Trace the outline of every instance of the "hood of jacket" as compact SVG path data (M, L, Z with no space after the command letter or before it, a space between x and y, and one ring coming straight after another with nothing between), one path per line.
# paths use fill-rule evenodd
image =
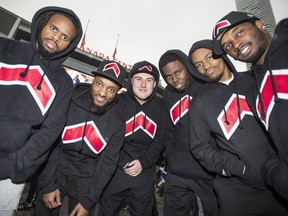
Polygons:
M172 87L166 82L164 74L162 68L166 63L164 62L164 58L169 55L174 55L178 56L181 61L187 69L189 73L188 77L189 81L189 85L191 85L199 78L191 75L193 74L196 73L195 69L189 60L188 56L183 52L180 50L176 49L172 49L167 51L160 57L159 61L159 65L158 63L160 73L167 85L167 89L168 87L170 90L178 92L178 90L177 90ZM198 81L200 81L199 79Z
M237 98L237 111L239 122L239 126L237 126L241 129L243 129L242 121L241 117L240 106L238 91L235 80L235 78L239 76L234 66L226 54L222 54L221 56L213 56L213 58L218 57L223 59L226 65L233 74L234 76L234 81L230 83L232 83L234 87ZM206 39L195 42L190 49L189 53L189 57L191 57L192 53L196 50L200 48L206 48L212 50L213 50L213 41L208 39ZM192 75L196 76L204 82L209 83L211 83L208 85L218 85L222 90L222 95L223 95L225 91L226 85L220 82L216 82L212 81L208 78L200 73L196 70L194 70L195 74ZM225 109L224 101L222 101L223 110L224 112L225 124L229 125L230 124L229 120L227 116L226 107Z
M37 31L40 26L41 20L41 16L46 13L49 12L55 11L57 14L57 12L69 14L71 16L72 16L77 24L77 33L76 37L68 47L62 52L55 55L50 59L48 59L54 63L52 64L51 62L50 66L60 66L69 56L75 49L79 43L81 39L82 35L82 26L80 21L78 17L72 10L65 8L53 6L49 6L41 9L37 11L33 17L31 25L31 42L33 50L37 53L38 51L36 47L37 33Z
M271 78L271 85L273 92L274 98L274 102L277 103L280 101L279 96L277 90L277 83L273 74L272 69L282 69L286 67L287 63L286 49L281 47L287 47L287 43L288 27L288 18L285 18L278 23L276 27L267 52L263 65L252 65L251 69L255 78L257 89L257 94L259 95L260 113L260 117L262 120L266 119L267 114L265 110L264 102L260 90L261 80L264 79L265 74L264 71L268 71ZM274 60L278 63L273 63ZM279 53L284 52L285 53Z
M270 44L267 54L266 58L265 59L270 56L273 55L274 52L278 50L278 48L282 46L283 43L287 42L288 28L288 18L281 20L277 25L274 32L271 43ZM285 55L284 57L283 55L283 59L286 59Z
M189 54L189 60L192 65L190 59L193 52L200 48L206 48L212 50L213 50L213 41L208 39L203 39L205 40L201 40L194 43L190 49ZM235 76L237 72L234 66L226 54L222 54L221 56L214 56L217 57L222 58L229 69L234 75ZM207 77L198 72L193 65L191 66L195 69L190 71L194 77L196 77L206 83L213 83L213 81L212 81Z

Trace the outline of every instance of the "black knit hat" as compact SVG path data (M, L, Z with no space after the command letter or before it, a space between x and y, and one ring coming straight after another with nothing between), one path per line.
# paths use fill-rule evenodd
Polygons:
M130 72L130 75L132 78L135 74L140 73L147 73L151 75L155 78L156 81L159 81L159 72L156 66L147 61L142 61L135 63L132 68Z
M212 37L213 37L214 48L213 50L215 54L220 55L224 52L223 51L221 47L221 40L224 33L228 30L232 28L241 23L253 20L259 20L259 18L254 15L250 13L235 11L233 11L229 13L217 22L215 26L214 25L213 33Z
M122 66L118 63L114 61L108 60L104 60L106 61L101 62L97 70L98 71L92 71L92 74L95 76L99 76L104 77L116 83L121 87L125 86L124 85L127 74L127 72L123 66Z

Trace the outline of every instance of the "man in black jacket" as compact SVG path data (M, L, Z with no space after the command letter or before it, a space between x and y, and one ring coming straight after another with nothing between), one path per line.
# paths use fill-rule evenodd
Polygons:
M75 49L79 42L82 36L82 29L80 20L74 12L66 8L54 7L45 7L36 12L33 18L31 26L31 42L28 43L0 37L0 97L1 101L0 106L0 138L1 142L0 147L0 215L11 215L13 210L16 209L23 190L25 181L33 174L46 159L50 148L61 132L65 124L67 110L70 100L73 86L71 77L67 74L62 66L63 63Z
M265 127L272 139L277 151L277 155L272 155L263 168L263 173L268 184L288 202L288 134L287 132L288 116L287 112L288 108L288 62L287 58L288 52L288 18L281 20L276 27L273 37L266 31L264 23L258 18L252 14L243 12L232 11L226 15L216 23L213 33L213 37L215 45L214 50L219 53L226 53L237 60L248 63L252 63L251 71L255 77L257 88L253 105L256 110L255 114Z
M159 80L159 71L154 65L146 61L141 61L134 64L128 77L127 86L127 92L120 94L117 105L123 114L126 121L126 128L124 144L120 154L120 159L118 164L118 168L107 188L106 188L100 201L99 215L106 216L118 215L121 209L121 205L126 196L126 201L129 208L130 215L135 216L151 216L152 212L155 194L156 176L156 169L155 165L158 160L161 149L163 149L162 140L166 125L166 115L165 107L161 98L156 93Z
M214 176L202 167L198 161L191 155L189 141L189 122L188 113L190 103L199 91L203 90L203 85L195 80L191 74L191 70L195 70L192 66L187 55L179 50L168 50L160 57L159 64L159 69L167 85L164 91L163 99L169 114L171 120L168 125L165 136L165 155L167 159L167 178L165 183L164 198L164 216L186 216L190 215L192 210L193 215L200 215L197 211L197 196L201 198L204 215L219 215L216 196L213 190L213 184Z
M198 71L194 76L206 82L204 90L191 102L191 112L189 113L190 133L190 146L193 156L207 169L218 174L215 179L214 185L220 208L220 215L229 216L257 215L284 216L288 213L284 206L280 204L274 194L265 184L261 171L262 166L267 159L269 155L273 151L266 132L261 126L253 114L250 106L248 102L255 87L253 78L250 73L245 72L237 73L227 56L215 56L212 51L213 45L211 40L202 40L193 44L190 50L191 61ZM211 135L215 136L219 150L212 148L209 142Z
M125 120L115 105L117 98L117 93L124 84L127 72L120 64L107 60L101 63L96 71L92 72L95 76L92 85L88 84L78 84L73 93L67 116L67 123L57 144L53 150L45 167L39 178L39 183L40 189L35 209L35 215L43 216L46 215L59 215L61 202L65 196L68 196L68 209L69 215L94 215L95 205L99 200L100 195L116 169L120 150L123 144L125 128Z

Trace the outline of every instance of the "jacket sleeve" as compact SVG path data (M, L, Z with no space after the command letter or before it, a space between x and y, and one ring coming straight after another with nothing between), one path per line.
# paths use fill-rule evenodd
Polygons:
M168 116L167 111L163 103L160 113L161 117L160 116L160 121L157 131L153 140L150 146L146 152L139 158L138 159L140 162L143 170L148 168L156 164L156 163L159 159L160 153L163 151L164 147L164 137L166 129L166 127L168 123Z
M58 142L54 144L50 152L49 151L48 159L44 162L42 171L38 178L39 188L41 190L41 194L44 194L49 193L54 191L58 188L57 185L57 175L56 175L58 163L59 163L60 151L60 142ZM61 139L61 137L58 138Z
M105 149L101 152L99 163L98 161L96 172L91 186L82 200L80 200L81 205L88 211L92 206L98 202L101 195L106 185L107 185L115 171L118 164L120 150L124 142L125 132L125 123L124 118L120 125L114 122L110 122L116 127L113 134Z
M46 159L50 149L53 144L61 132L65 124L66 120L66 116L72 93L73 89L73 84L66 79L57 93L55 98L50 108L47 116L40 128L36 130L29 138L23 146L17 150L0 159L0 179L10 178L14 182L25 182L27 178L31 176L39 167Z
M191 105L191 107L189 110L189 119L190 125L189 123L190 137L190 149L193 156L198 160L200 164L208 170L215 173L225 176L232 176L230 175L242 176L244 164L237 156L227 152L221 151L210 144L212 139L209 128L203 113L195 106Z

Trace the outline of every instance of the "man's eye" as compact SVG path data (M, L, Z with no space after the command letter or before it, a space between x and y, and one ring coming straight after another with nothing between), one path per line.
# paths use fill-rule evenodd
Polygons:
M110 94L111 93L113 93L117 90L113 89L109 89Z
M52 25L50 28L52 31L56 31L58 29L56 27Z
M68 37L64 35L63 34L62 38L64 41L69 42L70 41Z
M243 34L243 30L240 30L236 35L236 37L238 37L242 35Z
M232 45L231 44L227 44L229 45L226 45L225 50L230 50Z
M196 64L195 63L195 67L198 69L201 68L202 64L200 63Z

